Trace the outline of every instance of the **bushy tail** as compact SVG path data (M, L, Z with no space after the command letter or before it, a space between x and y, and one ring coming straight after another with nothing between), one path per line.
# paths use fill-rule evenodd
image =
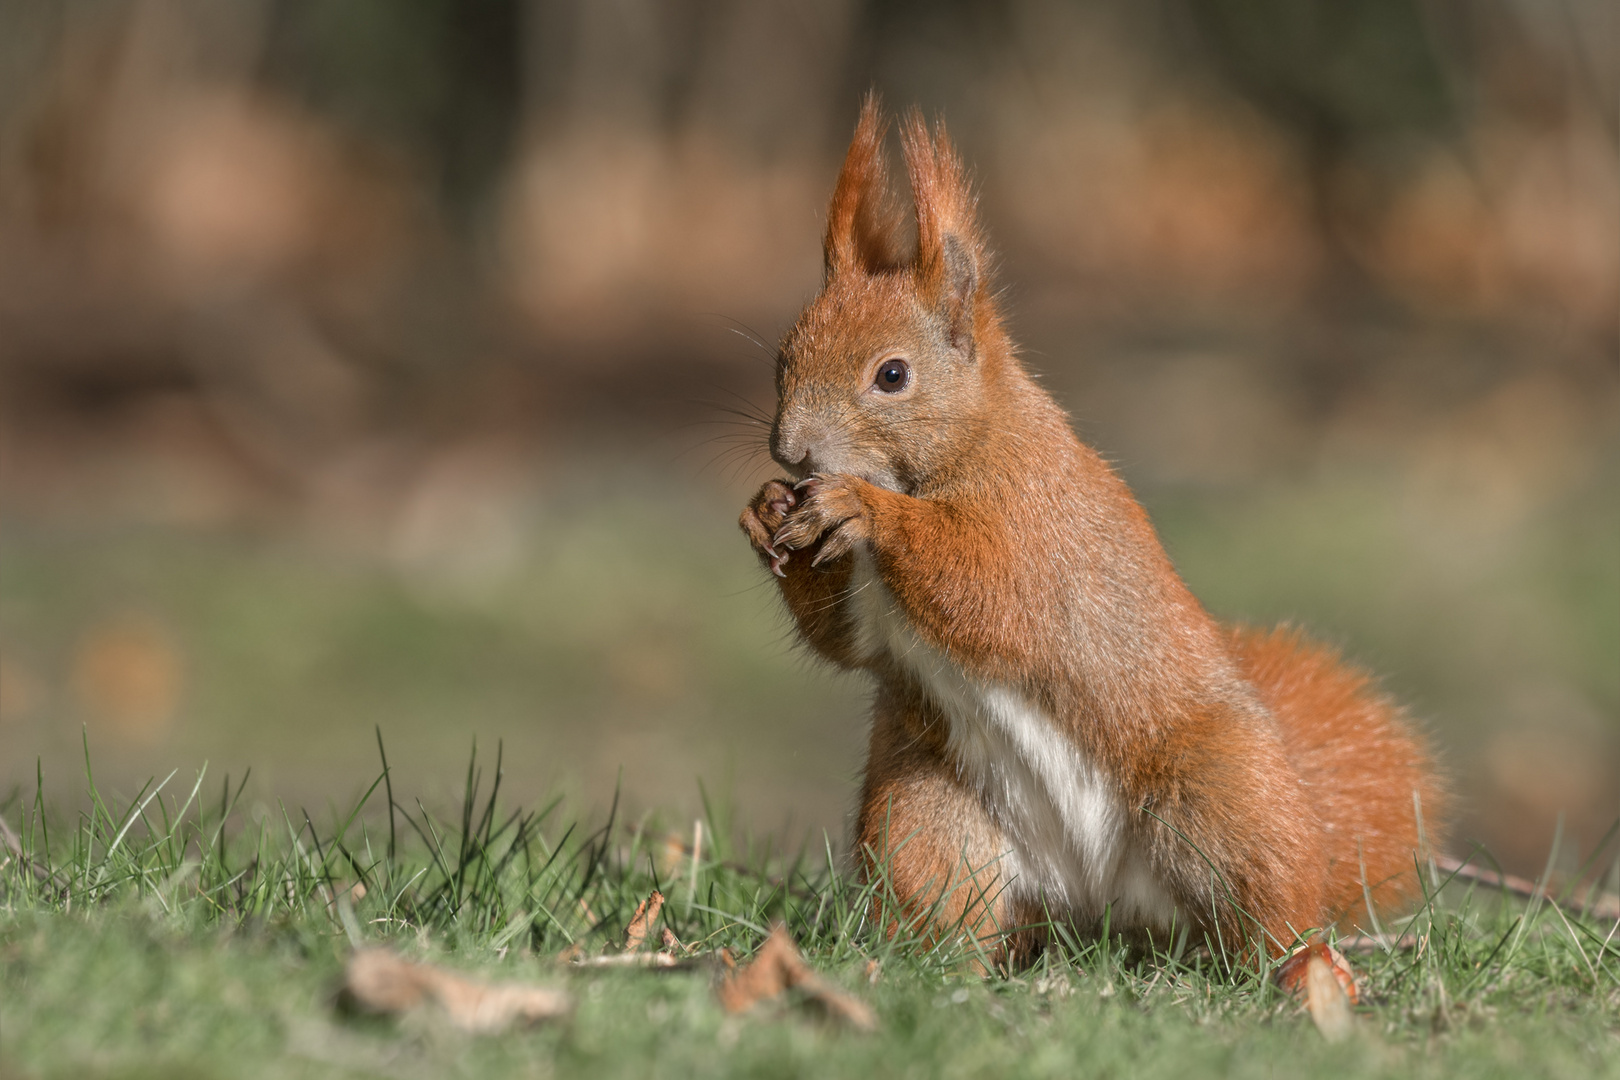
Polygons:
M1381 692L1367 673L1346 663L1333 649L1307 639L1295 629L1285 626L1270 630L1239 627L1230 630L1230 644L1241 668L1278 720L1289 757L1303 780L1324 828L1328 864L1325 895L1327 921L1362 921L1368 895L1379 914L1406 906L1419 891L1414 866L1422 841L1433 845L1442 834L1449 799L1426 744L1402 709Z

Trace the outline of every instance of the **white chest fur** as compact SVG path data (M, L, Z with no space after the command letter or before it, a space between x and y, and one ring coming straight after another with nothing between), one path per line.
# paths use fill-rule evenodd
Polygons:
M1144 857L1127 842L1126 806L1113 780L1091 762L1038 705L1014 688L975 679L920 638L877 575L867 552L857 549L849 604L862 654L871 657L886 653L909 670L950 722L949 744L962 782L976 792L986 812L1009 840L1010 848L999 865L1012 877L1010 888L1015 897L1043 900L1051 911L1083 922L1099 918L1109 904L1114 927L1168 930L1175 910L1172 901L1150 872Z

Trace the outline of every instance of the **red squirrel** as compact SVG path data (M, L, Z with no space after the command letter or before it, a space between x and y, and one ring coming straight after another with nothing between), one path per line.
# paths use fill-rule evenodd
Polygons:
M1022 367L997 308L973 192L942 124L931 130L915 110L901 127L915 216L916 250L890 188L882 146L887 124L874 97L867 98L829 206L823 286L781 344L770 453L792 479L765 482L739 520L811 649L837 666L869 672L877 687L856 834L857 858L867 874L886 874L884 921L932 921L931 933L970 933L1008 957L1031 927L1053 919L1166 943L1184 928L1225 949L1277 956L1315 931L1410 897L1421 830L1442 810L1444 791L1422 739L1367 675L1293 631L1222 626L1205 611L1175 571L1143 509L1108 463L1076 437L1064 412Z

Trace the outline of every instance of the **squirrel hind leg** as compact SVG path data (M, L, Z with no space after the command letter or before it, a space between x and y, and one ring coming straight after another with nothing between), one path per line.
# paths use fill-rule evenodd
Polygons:
M856 833L858 861L872 894L873 915L889 937L914 935L932 943L957 936L976 953L976 966L986 971L1020 966L1040 951L1045 936L1027 924L1029 913L1015 901L1010 887L1014 872L1007 860L1010 844L972 791L963 785L927 735L930 725L922 715L902 716L903 706L879 699Z

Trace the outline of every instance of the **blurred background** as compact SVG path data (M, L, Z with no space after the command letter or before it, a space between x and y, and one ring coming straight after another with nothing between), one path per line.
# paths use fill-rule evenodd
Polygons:
M1435 736L1461 795L1452 849L1482 839L1513 870L1539 872L1563 814L1569 868L1620 814L1620 9L1610 0L821 0L26 0L0 8L0 793L77 805L87 737L100 783L130 794L148 775L252 772L251 797L319 807L352 799L375 777L380 727L403 793L458 791L470 747L504 745L508 786L522 799L557 790L600 812L621 785L625 808L690 822L702 784L753 829L842 834L864 748L864 688L802 658L734 519L770 467L750 412L772 410L771 348L819 283L822 214L863 91L944 116L977 177L1015 335L1080 429L1133 483L1192 588L1223 618L1299 621L1378 672Z

